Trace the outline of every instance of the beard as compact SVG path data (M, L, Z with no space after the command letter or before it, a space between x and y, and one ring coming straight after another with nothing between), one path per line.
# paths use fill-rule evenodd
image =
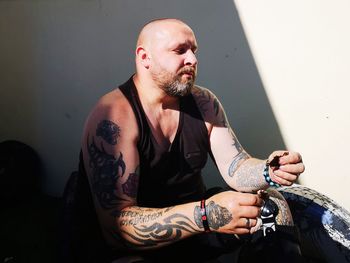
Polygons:
M161 70L152 73L152 78L156 83L168 96L175 97L182 97L186 96L190 94L195 82L196 74L196 70L191 67L184 67L175 74L173 74L165 70ZM183 79L183 75L189 73L193 76L189 79Z

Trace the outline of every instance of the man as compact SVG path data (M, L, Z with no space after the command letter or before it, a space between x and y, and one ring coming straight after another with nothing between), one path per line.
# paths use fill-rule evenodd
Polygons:
M271 185L291 185L304 170L300 154L294 152L278 151L272 153L267 160L275 162L274 167L266 165L266 161L253 158L242 148L229 125L222 107L215 95L207 89L194 85L197 73L197 44L194 33L188 25L178 19L159 19L146 24L139 34L136 50L136 73L126 83L102 97L92 111L87 120L83 134L80 176L88 178L95 209L104 239L111 251L116 251L116 256L139 255L142 259L167 262L176 258L191 259L197 262L216 257L227 250L228 245L239 243L240 238L261 228L260 212L264 202L261 194L257 194L257 190L266 189ZM201 171L207 160L208 153L212 156L223 178L232 190L207 193L201 177ZM292 225L292 219L285 201L278 193L270 191L280 211L275 223L282 225ZM180 253L189 253L187 256Z

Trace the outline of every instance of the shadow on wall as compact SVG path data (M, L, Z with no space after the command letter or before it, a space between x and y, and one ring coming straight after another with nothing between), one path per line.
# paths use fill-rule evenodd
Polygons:
M256 67L236 9L232 0L192 0L113 1L15 1L0 1L0 23L5 26L0 27L0 38L6 40L0 42L0 69L6 78L0 77L1 95L7 101L0 103L0 121L1 127L0 140L15 139L27 143L39 153L45 168L43 183L44 192L55 195L61 195L65 182L72 171L77 169L80 138L84 121L91 107L100 96L127 80L134 70L134 48L137 35L143 24L152 19L164 17L177 17L188 23L194 30L199 46L198 58L199 68L197 84L209 88L218 96L226 110L228 118L241 143L249 153L256 157L265 158L275 149L285 148L284 143ZM219 177L211 175L216 172L210 164L203 173L210 184L216 184Z
M4 2L0 2L0 78L0 142L7 140L18 140L31 145L35 144L38 137L38 127L37 122L40 117L36 111L36 107L39 103L36 92L39 85L39 80L36 68L37 57L34 51L35 37L32 33L34 26L33 21L26 16L22 10L15 10L11 8ZM17 19L10 19L14 17Z

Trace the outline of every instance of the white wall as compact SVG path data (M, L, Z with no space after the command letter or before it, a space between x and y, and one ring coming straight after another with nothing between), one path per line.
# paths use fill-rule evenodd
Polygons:
M345 198L339 198L334 192L340 193L339 184L345 185L345 173L341 173L345 162L344 150L336 160L343 160L334 166L324 159L335 160L334 149L339 149L339 140L345 147L345 136L325 136L346 122L336 110L341 104L330 104L334 99L345 100L345 96L340 96L341 90L334 92L328 91L330 86L340 89L346 83L346 79L335 79L346 68L340 63L345 61L346 43L335 41L342 37L333 32L327 39L339 56L333 58L323 42L322 54L332 70L326 74L317 50L318 39L323 41L322 30L314 32L311 26L318 21L329 27L341 26L345 31L345 25L318 18L324 9L309 14L296 2L287 8L268 1L262 4L257 1L237 1L240 17L233 0L153 0L145 1L133 0L27 1L13 0L0 2L0 140L17 139L30 145L39 153L44 165L42 187L45 192L59 196L70 173L77 168L80 137L85 117L98 97L125 81L134 72L133 57L135 42L139 28L148 20L161 17L177 17L186 21L195 31L199 45L199 73L198 84L210 88L218 95L226 109L229 119L241 142L251 154L265 159L272 150L287 147L301 151L308 166L304 182L314 188L322 189L345 205ZM222 183L213 167L209 166L205 171L206 180L210 184ZM291 15L302 11L309 24L306 29L299 25L300 21ZM322 188L321 181L331 186L330 173L333 178L343 176L343 181L327 188ZM333 17L341 20L341 13L333 13ZM276 24L271 13L278 16ZM283 31L280 21L284 21L285 26ZM310 64L307 71L300 69ZM300 95L297 89L302 89L304 93ZM327 171L338 169L336 173ZM240 21L244 21L244 30Z
M308 1L300 0L287 1L267 0L234 0L255 61L274 113L281 130L287 148L300 151L303 155L307 170L301 178L301 183L318 190L350 209L349 189L350 185L350 156L348 152L350 148L350 37L350 20L349 16L350 2L346 0L312 0Z

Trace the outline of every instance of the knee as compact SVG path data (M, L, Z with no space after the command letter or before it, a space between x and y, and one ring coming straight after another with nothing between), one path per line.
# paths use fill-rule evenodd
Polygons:
M279 210L275 220L277 225L288 225L290 226L294 225L292 215L287 202L281 193L274 189L270 188L267 191L269 195L269 198L277 205Z

